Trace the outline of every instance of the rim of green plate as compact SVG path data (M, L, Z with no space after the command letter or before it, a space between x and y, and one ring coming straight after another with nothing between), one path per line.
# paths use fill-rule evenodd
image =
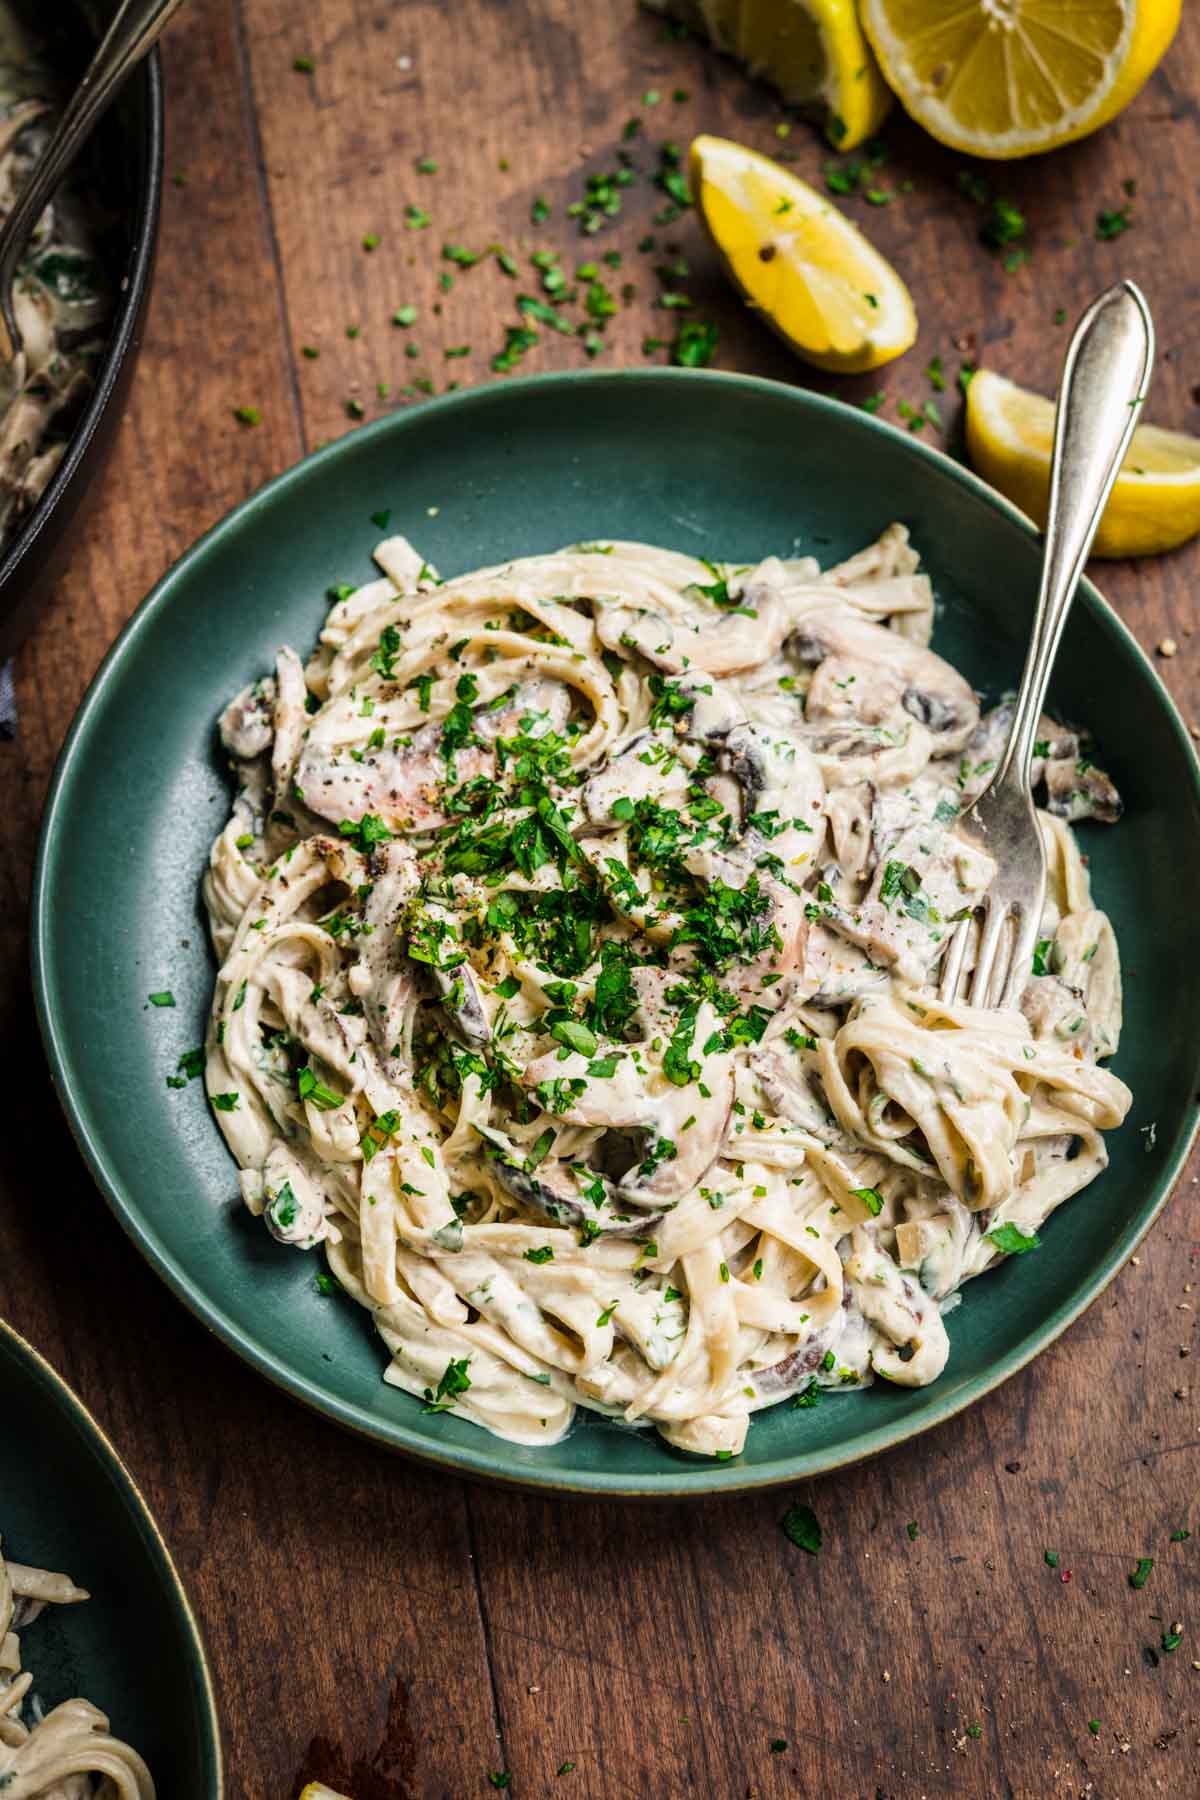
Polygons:
M867 1460L940 1426L1006 1382L1061 1336L1104 1291L1165 1209L1200 1130L1200 1103L1193 1103L1178 1153L1161 1174L1158 1195L1148 1213L1139 1213L1070 1302L1052 1313L1030 1338L953 1396L939 1402L935 1386L927 1414L918 1421L886 1423L862 1432L843 1453L799 1452L745 1471L733 1463L688 1465L633 1480L601 1471L539 1475L536 1468L510 1472L496 1466L503 1453L488 1436L482 1445L439 1448L402 1422L383 1419L301 1376L225 1316L146 1225L109 1166L103 1145L83 1128L74 1108L46 953L49 924L48 874L61 801L73 778L76 752L109 679L127 652L218 538L366 439L418 431L432 412L467 411L553 387L718 383L794 404L798 412L847 418L865 433L886 435L906 455L969 491L1036 542L1041 533L1029 517L961 463L846 402L769 378L725 371L661 368L563 371L480 384L368 423L311 453L258 489L200 536L161 577L130 617L94 674L63 743L43 815L31 902L31 965L38 1021L52 1076L72 1134L99 1188L127 1235L188 1310L231 1350L281 1390L354 1433L434 1468L519 1489L618 1498L668 1499L743 1493L806 1480ZM1086 574L1078 590L1103 613L1110 628L1150 680L1184 753L1200 801L1200 758L1173 699L1145 650Z
M174 1559L149 1505L132 1474L110 1438L74 1390L43 1355L9 1323L0 1316L0 1337L14 1352L17 1360L26 1364L37 1381L52 1394L58 1406L92 1444L111 1471L130 1506L138 1530L166 1586L170 1589L185 1628L190 1658L198 1674L203 1706L202 1725L207 1735L207 1747L211 1752L215 1785L211 1790L212 1800L225 1800L223 1745L213 1678L203 1633Z

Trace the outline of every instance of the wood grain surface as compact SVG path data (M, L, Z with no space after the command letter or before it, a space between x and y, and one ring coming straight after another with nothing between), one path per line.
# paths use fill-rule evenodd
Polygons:
M919 346L881 375L829 383L809 375L728 292L690 214L656 228L660 145L711 129L784 154L817 181L829 151L804 124L780 138L770 93L630 4L525 0L193 0L167 34L168 174L161 252L146 342L120 441L68 578L16 665L20 733L0 749L3 776L0 1041L10 1122L0 1138L0 1309L62 1369L122 1447L176 1550L211 1642L223 1715L231 1800L290 1800L314 1776L363 1800L486 1795L507 1770L513 1795L616 1796L1125 1797L1200 1795L1200 1435L1197 1424L1200 1191L1191 1169L1133 1266L1038 1362L958 1420L886 1458L786 1493L724 1503L625 1507L520 1497L431 1475L359 1442L280 1398L203 1333L144 1267L95 1193L61 1119L34 1035L26 969L26 909L39 813L62 735L108 643L162 569L220 514L319 442L450 382L488 380L519 290L537 293L529 252L556 249L565 267L619 249L604 278L625 303L605 329L596 364L642 363L644 337L671 338L678 314L657 305L656 265L688 262L674 282L721 331L716 363L862 397L883 390L886 417L935 396L923 370L940 355L950 379L937 400L954 441L957 368L966 357L1050 389L1070 318L1096 289L1128 272L1151 296L1161 345L1149 415L1199 430L1200 10L1191 6L1170 57L1126 115L1097 139L987 179L1028 216L1030 259L1012 274L978 242L979 206L958 187L961 164L894 117L875 179L891 203L844 202L911 282L923 322ZM1193 550L1099 576L1146 647L1178 641L1162 672L1189 720L1200 719ZM642 173L603 232L584 238L564 210L624 147ZM778 1524L790 1498L809 1502L825 1527L819 1558L794 1549ZM468 271L440 256L443 244L504 245L522 264L517 283L491 258ZM583 340L542 331L525 370L586 362ZM1132 229L1099 242L1094 215L1129 202ZM1140 1555L1156 1561L1141 1592L1126 1577ZM1159 1638L1178 1619L1186 1635L1172 1655ZM406 229L414 205L433 222Z

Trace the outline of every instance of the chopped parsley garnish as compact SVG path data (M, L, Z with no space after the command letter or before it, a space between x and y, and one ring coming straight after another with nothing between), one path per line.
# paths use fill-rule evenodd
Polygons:
M394 834L378 816L368 813L357 821L342 819L337 827L342 836L351 840L364 855L369 853L373 846L392 840Z
M797 1503L788 1510L781 1522L781 1527L785 1535L794 1545L812 1555L819 1554L822 1542L822 1532L821 1527L812 1509L805 1504Z
M872 1216L877 1216L882 1212L884 1201L876 1188L870 1186L848 1191L862 1202Z
M303 1102L310 1102L320 1110L332 1110L342 1105L343 1097L321 1083L311 1067L305 1066L296 1071L297 1090L298 1098Z
M201 1047L182 1053L176 1066L187 1082L203 1074L205 1065L206 1057L204 1049Z
M649 721L652 728L673 723L678 719L690 713L696 704L696 694L679 688L676 684L664 679L661 675L651 674L648 683L649 690L653 698ZM711 598L713 589L702 590Z
M1024 240L1027 234L1027 222L1022 212L1013 202L1001 198L991 201L990 210L980 230L981 241L995 253Z
M529 1249L524 1252L524 1259L535 1265L546 1264L554 1259L554 1252L552 1246L548 1245Z
M452 1359L448 1362L435 1391L425 1387L423 1412L434 1413L450 1410L456 1403L459 1396L469 1390L471 1383L468 1372L470 1357L465 1357L456 1361Z
M1038 1248L1041 1241L1036 1232L1027 1235L1013 1222L1006 1222L985 1233L987 1238L997 1249L1006 1254L1021 1254Z
M284 1181L267 1206L268 1215L280 1230L287 1230L294 1224L299 1212L299 1208L289 1181Z
M175 1008L176 1002L173 994L169 989L148 994L148 1003L157 1008Z
M587 1026L574 1018L556 1019L550 1027L550 1035L569 1049L589 1058L594 1056L598 1045L594 1032Z
M364 1162L369 1163L398 1129L400 1122L400 1114L394 1110L390 1110L377 1116L362 1135L360 1145Z
M672 361L678 366L696 368L709 366L716 352L719 340L719 328L713 320L686 319L681 321L671 348Z
M1154 1559L1149 1557L1138 1558L1135 1568L1128 1576L1129 1585L1136 1590L1144 1589L1154 1565Z
M1102 210L1097 213L1095 221L1095 236L1098 241L1109 241L1121 235L1132 226L1131 206L1127 203L1119 208Z
M219 1112L231 1112L238 1107L240 1095L235 1091L226 1093L214 1094L210 1096L213 1107Z
M897 901L908 916L920 924L936 925L941 922L940 914L929 901L922 888L919 872L913 866L890 860L885 865L879 891L880 900L890 911Z

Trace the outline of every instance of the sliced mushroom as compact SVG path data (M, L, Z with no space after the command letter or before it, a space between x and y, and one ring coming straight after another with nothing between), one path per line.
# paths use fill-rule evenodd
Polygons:
M499 1133L481 1129L480 1134L491 1147L489 1164L501 1186L518 1201L552 1223L618 1238L642 1236L665 1216L664 1210L630 1211L637 1203L618 1193L606 1176L594 1169L560 1159L545 1161L530 1168L518 1158L509 1142Z
M637 733L615 751L603 768L589 779L583 791L583 808L589 820L598 825L615 824L614 806L618 803L652 799L661 805L681 805L686 797L696 756L671 731L646 731Z
M698 610L690 617L668 618L661 612L609 605L598 616L597 633L605 647L633 649L656 667L674 674L691 669L721 676L757 667L777 653L793 630L796 613L782 564L770 557L749 574L734 597L737 604L727 610Z
M292 777L307 725L307 690L303 666L295 652L283 645L277 653L273 718L272 773L277 802L283 803L291 791Z
M919 1216L911 1216L896 1226L896 1259L902 1271L916 1273L923 1290L936 1300L946 1296L962 1283L965 1267L989 1227L992 1215L988 1208L973 1214L955 1195L931 1181L923 1184L929 1195L909 1204L910 1215L915 1215L917 1205L927 1209Z
M911 979L921 980L939 955L954 918L973 909L985 893L995 873L995 860L944 825L933 820L909 827L894 838L878 862L867 895L860 903L849 905L835 901L820 905L822 923L865 951L872 964L885 968L894 967Z
M1048 811L1072 823L1085 819L1093 819L1105 823L1115 823L1123 814L1123 802L1111 778L1103 771L1085 759L1070 756L1047 761L1044 770Z
M228 704L219 719L218 730L223 747L232 755L240 759L249 760L261 755L270 747L274 733L275 683L273 677L264 677L241 690Z
M406 1043L418 995L413 967L396 932L420 885L420 869L413 851L401 841L395 840L374 846L366 863L373 885L364 905L364 923L372 928L357 938L358 959L347 974L352 993L362 1001L368 1029L386 1069Z
M847 1279L854 1282L862 1313L876 1326L886 1342L872 1347L871 1366L898 1385L919 1386L935 1380L945 1367L950 1345L938 1307L919 1282L902 1272L881 1247L874 1232L857 1225L851 1236L851 1253L845 1264Z
M809 927L808 902L798 885L776 876L769 867L758 868L751 842L743 854L729 855L709 848L686 852L681 860L688 871L712 888L718 882L727 890L756 892L762 904L754 921L754 939L760 947L738 959L727 978L746 1002L768 1003L774 1010L792 990L794 974L803 967ZM687 942L684 930L674 931L671 963L681 969L693 968L700 954Z
M1037 1039L1054 1038L1078 1048L1081 1054L1097 1059L1114 1054L1119 1042L1123 1012L1119 954L1111 923L1102 911L1090 909L1067 914L1060 922L1050 947L1038 946L1046 965L1044 974L1031 976L1022 995L1021 1008Z
M431 979L442 1001L443 1009L466 1043L477 1049L482 1049L491 1042L491 1031L481 985L471 964L465 960L450 971L434 967L430 969Z
M407 745L360 752L357 758L309 738L302 748L294 780L304 804L319 816L337 823L344 819L359 821L369 813L381 817L392 830L430 831L447 822L440 798L450 779L465 780L495 771L495 750L490 746L475 746L457 750L454 777L440 751L442 726L434 723L414 731Z
M764 849L787 865L810 861L818 854L824 815L825 785L821 771L803 739L794 732L767 729L747 723L730 697L713 683L713 692L699 697L685 729L693 741L703 746L716 764L718 774L734 784L739 798L738 836L757 857Z
M615 1071L603 1077L589 1073L591 1058L574 1051L565 1056L553 1051L527 1065L522 1080L530 1090L547 1080L562 1082L569 1096L555 1114L569 1124L606 1128L611 1140L599 1153L613 1161L613 1179L620 1197L642 1207L656 1201L673 1205L698 1185L719 1154L733 1102L734 1080L732 1055L721 1046L720 1019L708 1001L679 1008L654 1039L621 1049Z
M759 1399L773 1404L807 1387L823 1363L837 1330L827 1326L816 1331L779 1362L755 1371L751 1379Z
M849 879L858 880L868 872L876 859L873 850L873 816L878 810L878 792L867 781L837 787L828 796L826 807L833 850L839 869Z
M563 682L549 678L536 677L516 686L505 705L481 708L474 714L473 728L478 736L488 742L524 735L535 738L563 731L570 717L571 691Z
M834 656L843 670L856 672L873 712L883 704L886 683L904 710L928 728L935 738L935 755L959 751L971 737L980 716L975 694L963 677L938 655L895 632L840 611L810 614L802 620L790 644L802 662L815 666Z
M792 1024L793 1014L790 1009L776 1015L750 1059L751 1070L772 1110L807 1131L824 1136L835 1122L823 1099L814 1051L806 1047L815 1043L801 1021Z

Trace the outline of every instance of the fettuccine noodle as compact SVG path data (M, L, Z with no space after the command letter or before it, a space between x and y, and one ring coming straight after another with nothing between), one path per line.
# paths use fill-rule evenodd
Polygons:
M900 525L854 558L824 573L810 558L739 568L627 542L582 545L444 581L399 537L378 548L381 579L337 595L307 668L292 650L227 708L220 727L240 780L231 820L215 843L204 889L220 963L207 1050L208 1095L240 1167L243 1200L281 1243L324 1250L335 1281L370 1313L390 1356L384 1378L422 1400L526 1445L561 1439L580 1404L702 1454L737 1454L756 1408L882 1377L910 1386L935 1380L949 1352L943 1315L960 1285L1005 1255L1033 1248L1046 1215L1099 1174L1130 1093L1097 1062L1117 1049L1121 1012L1119 961L1109 921L1095 909L1069 820L1119 814L1117 793L1067 730L1045 720L1035 763L1052 878L1038 955L1020 1010L989 1012L933 998L937 964L956 916L971 915L994 865L955 830L960 809L983 787L1008 728L1004 707L982 718L971 686L929 648L933 594Z
M43 1715L30 1691L34 1677L22 1667L20 1635L47 1605L75 1604L90 1597L67 1576L7 1561L0 1553L0 1788L5 1800L155 1800L155 1786L146 1765L136 1751L110 1734L108 1718L87 1700L71 1698Z

